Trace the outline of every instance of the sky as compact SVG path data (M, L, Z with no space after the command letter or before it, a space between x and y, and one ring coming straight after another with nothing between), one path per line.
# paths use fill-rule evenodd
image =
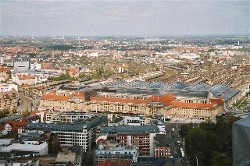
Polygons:
M246 0L230 1L222 0L199 1L195 0L177 1L169 0L171 1L135 1L129 0L125 1L119 0L113 1L109 0L95 1L83 1L77 0L73 1L61 0L43 0L39 1L33 0L0 0L0 25L1 27L0 32L2 36L10 35L48 36L137 36L150 36L169 35L173 36L212 35L250 35L250 1Z

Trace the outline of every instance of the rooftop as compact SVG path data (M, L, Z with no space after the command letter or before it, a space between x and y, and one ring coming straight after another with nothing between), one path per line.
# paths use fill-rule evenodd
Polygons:
M109 133L113 132L111 133L126 134L140 134L151 133L155 133L159 130L157 126L156 125L152 125L136 126L130 126L123 125L119 126L116 126L104 127L101 129L101 133Z
M76 158L76 153L70 152L59 152L57 155L56 162L67 162L71 161L74 162Z
M174 94L172 95L179 97L193 97L204 98L208 98L209 94L209 92L207 91L176 91L171 93Z
M80 85L63 85L58 88L58 90L69 90L73 91L80 90L86 90L86 86L82 85L78 84Z
M0 124L2 124L6 122L6 121L13 120L21 119L23 117L20 115L15 116L7 117L0 119Z
M34 130L51 131L83 131L83 128L88 129L89 129L103 122L107 121L107 117L105 116L95 116L88 119L81 121L77 121L73 123L69 124L61 123L29 123L26 125L26 129L30 130Z

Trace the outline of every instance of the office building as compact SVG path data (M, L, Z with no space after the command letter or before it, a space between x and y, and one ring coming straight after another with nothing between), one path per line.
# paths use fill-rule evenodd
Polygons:
M26 71L30 69L30 60L29 56L27 56L23 55L23 56L14 57L13 60L13 67L15 72Z
M91 149L93 143L95 142L98 131L98 126L100 126L104 125L107 121L107 117L105 116L94 116L85 120L79 121L77 121L73 123L29 123L27 124L25 129L28 131L50 131L58 134L59 141L62 146L74 146L74 145L78 146L82 146L85 152L90 149Z
M95 93L94 91L89 89L82 86L68 85L67 85L59 87L57 90L54 90L43 95L40 103L39 110L51 110L49 109L58 110L62 110L66 111L71 110L75 111L77 110L84 111L89 110L90 106L91 105L87 102L90 100L90 96L94 94Z

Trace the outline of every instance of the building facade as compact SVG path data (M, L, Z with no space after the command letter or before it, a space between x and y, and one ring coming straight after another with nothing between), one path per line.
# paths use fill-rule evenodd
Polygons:
M0 148L0 152L6 152L19 151L32 152L36 152L40 154L38 155L44 155L48 154L48 143L46 140L46 136L42 134L44 133L32 132L27 132L29 133L25 133L19 136L18 139L13 140L6 145L1 145Z
M10 68L4 67L0 67L0 81L7 81L5 80L9 79L10 75L11 71L10 73Z
M76 87L65 86L61 87L57 90L53 90L50 92L43 95L40 103L39 110L45 110L49 109L58 110L63 110L67 111L70 110L77 111L75 110L85 111L90 109L90 105L88 101L90 100L90 96L95 93L95 92L83 87Z
M83 121L76 122L68 124L69 123L29 123L27 124L25 129L28 131L50 131L58 134L58 138L61 145L64 146L72 146L76 145L78 146L82 146L85 152L90 149L91 149L92 144L94 143L96 139L96 135L98 131L98 126L102 125L107 121L107 117L105 116L95 116L87 119Z
M223 99L219 98L212 98L211 93L205 92L169 92L165 94L159 95L147 95L135 93L110 93L104 92L100 93L96 96L91 97L91 106L93 110L101 111L105 112L128 113L149 115L151 116L158 112L167 117L172 118L202 119L205 120L211 119L215 119L216 115L220 113L224 110L224 104ZM126 123L132 123L130 122L140 121L139 119L136 120L126 121Z
M171 154L170 142L167 138L166 135L162 134L156 134L156 136L154 138L155 148L154 150L155 154L155 158L169 158Z
M44 117L43 122L50 123L74 123L76 121L81 120L85 120L89 118L94 115L87 114L83 112L65 111L58 111L48 110L50 111L46 111L46 113Z
M127 146L132 145L137 147L139 152L139 156L149 156L153 157L154 155L154 139L153 139L155 135L159 131L158 127L153 125L135 126L127 126L123 125L125 126L118 126L104 127L101 129L101 133L104 134L108 134L108 137L112 138L116 141L118 145L123 146Z
M7 109L11 110L17 108L18 94L16 90L12 89L12 90L5 92L0 93L0 110Z
M43 95L42 98L39 109L42 110L50 109L59 110L78 110L87 112L91 111L121 114L133 114L151 116L159 113L169 118L186 119L212 120L216 119L216 115L217 115L224 111L225 107L229 106L240 97L240 91L232 88L227 85L221 84L211 86L203 83L193 84L187 84L178 82L168 85L161 83L146 83L143 81L135 81L129 82L123 81L111 82L98 83L94 82L94 85L90 85L83 87L68 88L66 91L61 89L52 91ZM133 123L138 125L141 120L131 119L131 121L127 121L126 124ZM87 88L97 89L97 93L92 92ZM142 125L144 122L140 122Z
M18 71L16 72L22 71L26 71L30 69L30 60L29 56L21 56L17 57L14 57L13 59L13 63L14 71Z
M95 150L95 163L98 163L104 161L110 160L115 161L121 160L126 160L130 162L137 162L137 159L139 155L138 150L135 146L118 146L118 145L114 147L109 147L108 144L104 143L99 143L98 146L97 150Z
M9 84L4 83L0 84L0 93L2 93L10 91L13 89L18 92L18 86L14 84Z

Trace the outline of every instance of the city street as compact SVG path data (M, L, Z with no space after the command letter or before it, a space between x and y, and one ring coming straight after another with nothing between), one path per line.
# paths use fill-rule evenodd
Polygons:
M166 123L166 128L165 126L166 132L166 134L170 141L171 151L171 155L175 160L175 165L178 166L188 166L190 165L186 156L181 153L181 148L184 149L183 144L183 142L180 137L178 133L181 124L175 123Z

